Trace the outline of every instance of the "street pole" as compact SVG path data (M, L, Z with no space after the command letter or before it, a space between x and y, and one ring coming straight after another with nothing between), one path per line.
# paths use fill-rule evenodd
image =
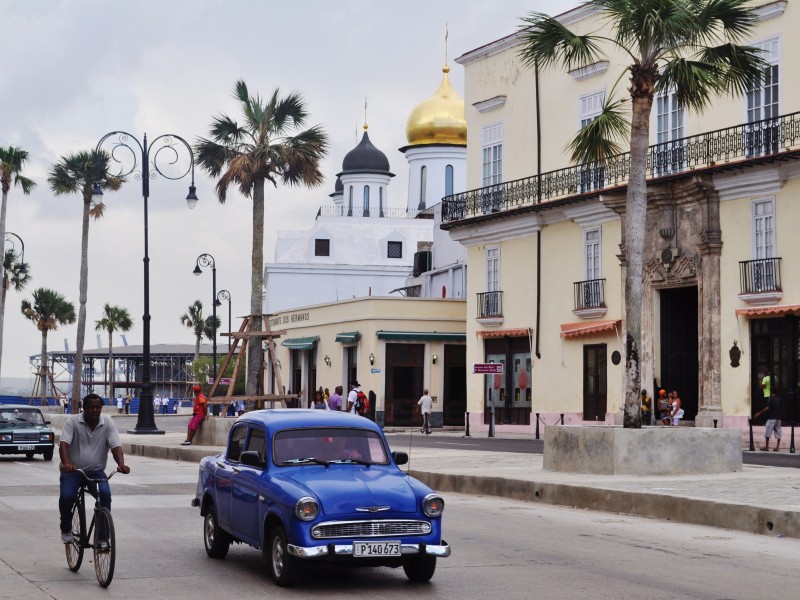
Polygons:
M182 137L172 134L165 134L157 137L149 144L145 133L141 144L135 136L123 131L113 131L102 137L96 146L95 153L99 157L103 144L111 137L117 137L109 154L111 161L119 163L119 172L114 176L123 178L133 173L135 178L141 178L144 213L144 246L143 269L144 306L143 323L143 357L141 390L137 423L134 429L127 431L134 434L165 434L156 427L153 410L153 396L151 380L150 315L150 292L149 287L150 277L148 205L150 178L158 175L171 180L180 179L191 173L191 183L186 200L189 208L193 209L198 200L194 183L194 155L190 145ZM167 175L158 165L159 154L166 150L168 155L162 155L162 159L172 165L176 164L181 148L180 143L189 153L189 168L175 176ZM93 188L93 202L101 203L103 194L98 160L96 178ZM151 152L157 145L156 149L151 163Z
M213 335L212 340L212 373L213 381L216 382L217 378L217 314L216 310L218 303L216 285L216 269L215 260L213 256L207 253L204 253L198 256L193 273L198 277L202 272L201 267L211 267L212 271L212 331ZM218 416L218 405L214 405L214 415Z
M229 322L228 332L229 340L228 344L229 350L231 345L232 337L232 321L231 302L231 298L229 290L223 289L217 293L215 302L216 306L220 306L222 300L226 300L228 303L228 324Z

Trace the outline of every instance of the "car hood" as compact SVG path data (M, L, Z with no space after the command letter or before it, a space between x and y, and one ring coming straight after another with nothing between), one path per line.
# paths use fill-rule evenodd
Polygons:
M368 468L352 465L334 465L327 469L320 467L301 467L286 477L306 488L316 496L320 503L322 512L327 516L358 513L369 515L369 509L382 508L377 514L388 513L418 513L418 503L415 495L404 474L398 471L393 473L374 467Z

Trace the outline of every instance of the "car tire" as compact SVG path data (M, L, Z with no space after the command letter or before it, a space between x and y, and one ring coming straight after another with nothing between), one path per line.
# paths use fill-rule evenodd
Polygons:
M43 459L46 461L51 461L53 458L54 453L54 449L53 448L49 448L44 450L43 455Z
M284 528L280 525L275 525L271 530L268 543L265 554L267 559L272 577L276 585L283 587L291 587L296 583L299 567L295 558L289 554L287 538Z
M218 559L225 558L228 552L231 542L231 538L229 534L223 530L219 525L215 506L212 503L209 507L205 516L203 534L205 547L207 554L210 558Z
M429 582L435 572L436 564L436 556L426 556L412 557L405 558L403 562L403 569L408 579L413 582Z

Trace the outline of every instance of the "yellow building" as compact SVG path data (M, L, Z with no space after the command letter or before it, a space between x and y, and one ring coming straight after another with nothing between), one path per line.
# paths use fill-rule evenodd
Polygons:
M419 425L415 410L423 389L428 389L434 400L432 426L463 425L466 406L464 300L387 297L366 297L293 309L269 316L270 328L276 332L285 332L276 342L276 358L285 392L301 393L301 406L305 407L313 398L313 390L323 387L333 392L336 386L342 385L346 399L350 383L357 381L365 393L374 392L374 419L380 424L391 426Z
M619 422L623 391L624 326L622 225L628 176L626 154L601 165L571 165L565 148L579 129L593 119L628 61L621 54L571 72L553 67L537 74L518 59L523 35L517 33L464 54L456 61L465 68L465 98L468 129L467 192L443 199L443 229L467 248L469 277L467 299L467 363L502 362L506 366L503 376L467 375L468 407L475 428L487 427L492 403L499 430L532 431L538 413L543 423ZM783 0L758 6L758 21L749 44L760 48L767 63L765 77L741 97L719 97L703 115L678 106L672 93L654 98L648 171L648 200L641 353L642 385L653 396L655 386L679 391L688 421L704 426L747 427L747 419L764 405L759 383L767 371L777 379L785 423L796 418L800 356L800 266L795 228L800 180L800 83L792 76L800 50L795 25L800 25L800 6ZM598 31L604 23L586 5L557 17L574 32Z

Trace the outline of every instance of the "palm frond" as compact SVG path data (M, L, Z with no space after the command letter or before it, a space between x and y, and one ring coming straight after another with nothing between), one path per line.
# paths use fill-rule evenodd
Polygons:
M742 46L728 43L719 46L704 48L700 54L700 60L706 63L717 65L721 73L716 91L720 93L728 92L734 94L742 95L752 86L753 82L761 81L768 64L764 58L761 49L750 46Z
M694 27L700 38L710 45L720 41L741 42L749 37L758 20L750 0L708 0L700 3L689 3L697 10L693 16Z
M613 100L609 97L604 102L601 113L587 125L580 130L567 148L571 155L572 161L576 163L595 163L602 162L613 156L623 152L623 148L618 141L624 139L628 136L630 127L629 116L623 108L626 99Z
M533 12L522 19L523 23L519 28L523 33L523 44L519 52L519 56L524 64L530 66L537 64L543 68L558 63L564 64L568 70L590 64L603 56L597 42L599 38L589 35L576 35L554 18L542 13Z

